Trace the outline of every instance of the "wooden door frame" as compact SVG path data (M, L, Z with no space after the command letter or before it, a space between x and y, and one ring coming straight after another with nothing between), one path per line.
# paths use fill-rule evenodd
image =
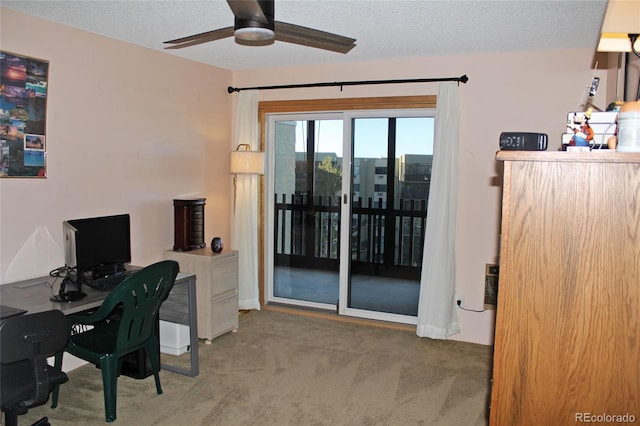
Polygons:
M266 144L265 127L267 114L282 113L329 112L355 110L390 109L436 108L437 95L422 95L420 96L374 97L356 98L324 99L291 100L281 101L260 101L258 107L258 111L260 142L260 150L265 152ZM259 235L258 254L258 268L259 301L261 307L265 306L265 255L264 235L265 219L265 183L264 176L260 176L259 217L258 231Z

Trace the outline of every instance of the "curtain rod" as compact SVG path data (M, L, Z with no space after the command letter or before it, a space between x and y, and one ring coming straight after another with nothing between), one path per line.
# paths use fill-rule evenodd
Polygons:
M431 82L452 81L456 81L459 83L467 83L468 79L467 74L460 77L438 78L410 79L388 80L351 81L339 82L308 83L302 84L263 86L238 88L229 86L227 90L229 94L246 90L263 90L280 89L299 88L324 87L339 86L341 90L343 86L367 85L386 84L409 83L422 83Z

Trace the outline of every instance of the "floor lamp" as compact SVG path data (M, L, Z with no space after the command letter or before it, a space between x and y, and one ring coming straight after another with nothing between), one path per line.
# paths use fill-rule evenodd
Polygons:
M234 176L234 204L233 208L234 222L234 243L237 249L244 253L240 258L239 285L238 293L241 300L251 287L252 301L257 293L253 286L259 287L254 278L258 278L259 262L259 253L258 236L254 234L253 225L259 226L259 220L252 204L246 205L247 201L253 201L253 197L259 198L259 194L253 194L254 189L258 193L257 187L253 185L253 178L249 185L245 184L241 185L242 191L248 191L252 194L241 193L241 210L236 212L237 180L238 175L264 175L264 152L252 151L249 144L239 144L235 151L231 151L231 172Z

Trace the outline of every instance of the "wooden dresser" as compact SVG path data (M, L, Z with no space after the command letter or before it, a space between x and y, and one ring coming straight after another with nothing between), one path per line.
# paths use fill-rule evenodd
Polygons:
M233 250L226 250L221 253L213 253L209 247L185 252L171 251L165 251L164 258L179 261L180 271L196 274L196 301L197 311L198 337L209 341L225 332L237 330L238 324L238 252Z
M500 268L490 418L491 425L565 425L588 422L611 424L612 416L632 416L640 423L640 153L595 152L585 153L550 152L502 152L496 154L504 167Z

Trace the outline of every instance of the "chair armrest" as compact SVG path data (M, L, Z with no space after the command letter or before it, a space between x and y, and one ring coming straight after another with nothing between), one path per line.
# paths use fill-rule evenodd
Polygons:
M118 306L110 306L108 307L103 304L97 310L93 309L67 315L67 321L71 326L76 325L93 325L104 321L109 318L109 317Z
M47 360L45 356L39 354L34 357L33 362L33 370L32 372L35 378L35 388L33 393L31 399L24 401L24 406L29 407L36 406L44 404L48 400L49 394L49 380Z

